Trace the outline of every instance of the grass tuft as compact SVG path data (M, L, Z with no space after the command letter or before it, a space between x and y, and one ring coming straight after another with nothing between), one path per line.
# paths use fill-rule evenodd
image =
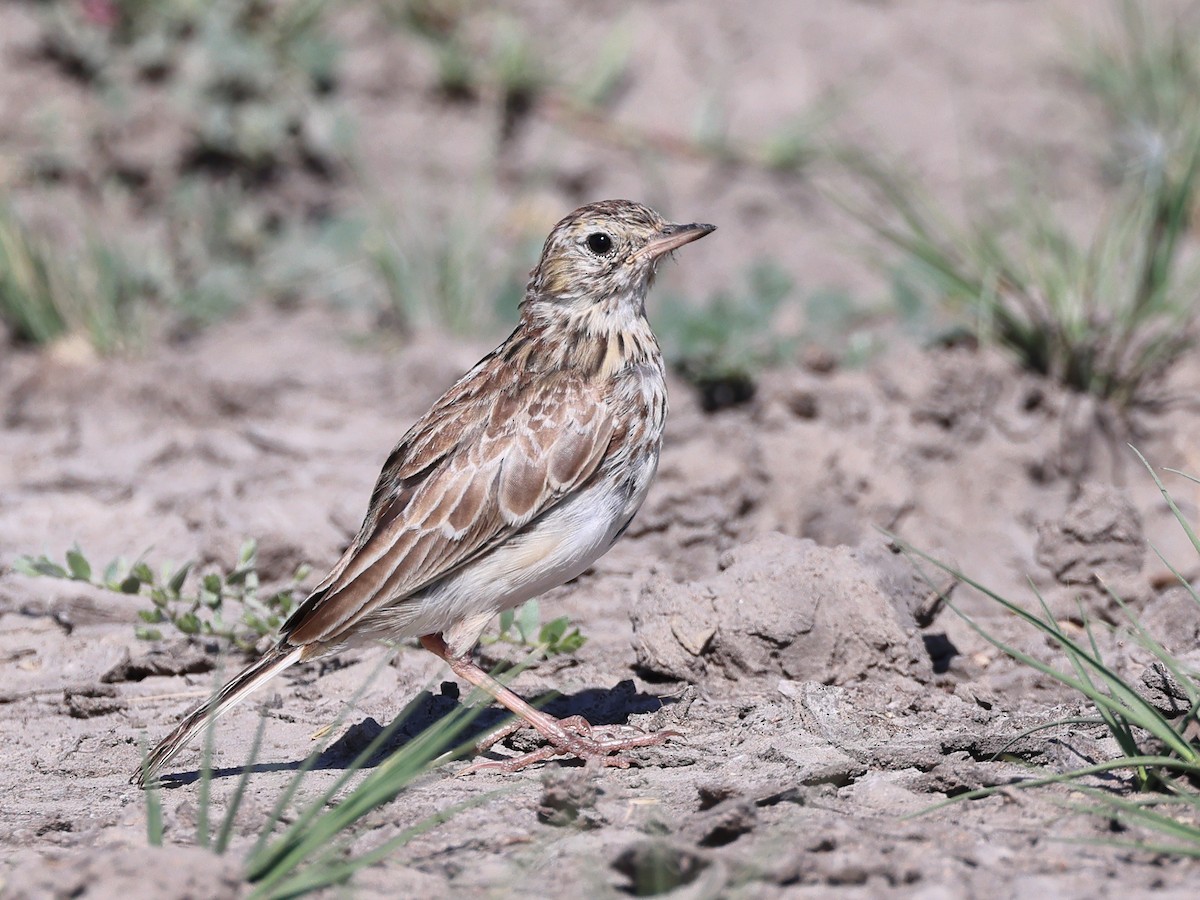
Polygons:
M129 259L115 249L93 238L82 253L68 253L32 233L12 208L0 198L0 319L16 341L41 345L73 336L85 337L98 351L111 354L139 344L147 299L157 290L150 273L138 270Z
M1161 405L1163 378L1196 344L1195 292L1200 286L1200 268L1181 264L1181 246L1190 223L1189 204L1200 168L1200 141L1179 181L1166 175L1154 183L1126 189L1084 244L1076 241L1046 202L1031 192L1024 192L1010 209L958 226L907 179L860 155L851 164L882 198L882 207L851 210L886 243L903 253L904 291L964 315L978 338L1010 349L1027 369L1055 380L1073 390L1100 398L1122 411Z
M1173 855L1200 856L1200 679L1200 672L1176 656L1142 625L1135 613L1114 595L1126 618L1125 631L1169 677L1187 703L1181 711L1165 712L1147 699L1142 691L1105 659L1091 623L1085 619L1083 637L1075 637L1058 624L1040 595L1034 612L1005 598L962 573L903 543L904 552L930 563L986 596L1042 637L1056 650L1065 666L1052 665L1005 642L951 602L950 607L983 638L1016 661L1046 675L1094 707L1097 717L1093 721L1103 724L1119 750L1115 757L1086 767L964 793L933 808L991 795L1002 790L1065 784L1088 800L1083 803L1053 801L1073 812L1103 818L1150 836L1123 842L1122 846ZM1140 455L1183 529L1193 538L1195 533L1172 499L1154 470ZM1111 781L1097 787L1092 776L1123 773L1126 777L1114 787ZM1181 575L1180 581L1194 597L1192 585Z
M1117 27L1108 35L1077 40L1076 60L1084 82L1099 96L1114 127L1115 144L1123 148L1117 190L1090 232L1081 241L1045 198L1044 185L1014 186L1014 200L1001 208L974 214L960 224L929 198L913 180L860 152L842 152L841 159L873 193L873 201L850 208L852 213L901 255L897 294L911 303L917 297L965 318L976 337L1009 348L1026 368L1109 403L1119 413L1163 405L1165 375L1196 346L1200 266L1184 255L1200 183L1200 17L1171 19L1134 0L1115 2Z

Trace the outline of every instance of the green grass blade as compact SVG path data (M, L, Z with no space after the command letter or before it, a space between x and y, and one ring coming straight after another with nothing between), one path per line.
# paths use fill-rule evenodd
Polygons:
M452 819L462 812L485 804L496 798L511 793L511 789L501 789L480 795L439 811L411 826L377 847L359 856L335 864L311 866L292 878L284 880L272 886L256 885L248 896L248 900L286 900L348 881L358 871L383 860L415 838Z
M1196 552L1200 555L1200 539L1173 499L1155 470L1135 446L1129 444L1130 449L1135 453L1149 472L1160 492L1170 508L1172 513L1186 534Z
M1116 771L1159 768L1191 777L1200 776L1200 764L1186 762L1174 757L1155 755L1121 757L1066 772L1032 778L1026 780L985 787L962 793L902 817L907 819L922 815L961 802L985 798L1006 790L1022 790L1056 784L1074 784L1083 778Z
M200 767L200 776L197 803L196 834L197 845L204 848L210 848L209 816L211 804L212 761L215 737L213 725L215 718L215 707L210 704L204 732L204 742ZM216 671L220 673L220 666Z
M268 895L291 878L296 871L310 859L320 859L324 849L362 817L397 797L416 777L436 764L457 737L481 711L461 706L447 717L435 723L383 762L335 806L325 809L326 797L321 798L321 808L315 803L309 806L320 814L304 816L279 836L275 843L249 859L247 865L247 878Z
M146 812L147 841L150 846L162 847L164 828L163 823L161 796L156 782L152 779L147 779L144 789Z
M363 681L340 711L324 737L303 761L278 798L268 818L268 823L260 832L259 836L247 859L252 859L263 850L281 819L288 805L299 789L305 775L311 770L330 743L336 730L356 707L358 701L385 666L389 663L396 651L392 649L383 655L369 675Z
M1053 624L1049 624L976 581L893 536L893 540L907 552L918 556L993 600L1010 612L1051 638L1062 649L1087 665L1089 672L1100 680L1109 693L1097 689L1091 682L1073 678L1053 667L998 640L952 602L948 604L980 636L1013 658L1035 669L1084 695L1095 704L1126 718L1133 724L1148 731L1187 761L1198 757L1196 749L1179 735L1158 710L1100 660L1095 658Z

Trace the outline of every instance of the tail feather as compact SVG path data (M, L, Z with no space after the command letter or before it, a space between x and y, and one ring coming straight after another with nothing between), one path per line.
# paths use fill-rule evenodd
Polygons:
M233 708L263 684L301 659L303 647L276 646L228 682L211 698L203 702L191 711L165 739L161 740L130 778L130 782L142 786L157 775L160 769L184 748L208 723Z

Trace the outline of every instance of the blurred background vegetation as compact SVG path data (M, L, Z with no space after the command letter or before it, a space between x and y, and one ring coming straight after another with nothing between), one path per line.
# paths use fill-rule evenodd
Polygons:
M46 106L18 138L0 145L4 162L0 204L0 246L4 262L0 314L13 342L42 344L75 334L103 353L124 350L216 320L253 302L333 301L377 309L386 323L405 332L427 327L486 332L511 319L546 226L521 223L502 229L483 207L503 173L504 148L534 112L563 130L582 134L598 148L615 146L659 159L699 159L795 174L816 156L813 134L829 110L808 111L787 120L759 146L732 145L714 110L698 110L695 134L685 135L621 127L607 114L626 78L631 50L626 27L619 22L585 65L569 73L554 71L518 11L451 0L216 0L48 0L25 7L34 26L14 52L26 54L45 77ZM359 155L361 133L377 124L356 118L348 108L341 78L346 44L338 18L365 20L403 55L425 57L423 92L438 103L497 121L493 145L482 150L473 203L431 222L428 208L389 209L378 188L380 179L412 175L372 171ZM30 224L17 208L58 201L66 191L87 213L46 229ZM774 287L734 317L756 328L779 303ZM679 315L681 340L698 333L695 316ZM728 293L708 298L708 307L727 309ZM72 232L67 253L56 231ZM753 295L757 276L747 271L745 281ZM430 140L415 129L402 140ZM60 109L54 94L71 97Z
M475 4L459 0L28 0L5 12L10 28L3 48L10 116L0 124L0 336L7 347L66 346L85 353L128 353L176 340L249 307L331 304L363 314L403 337L432 328L493 337L510 324L546 227L575 203L595 199L596 170L618 156L657 203L672 196L662 171L703 169L719 180L758 179L787 203L796 184L844 208L847 234L865 233L851 266L880 270L879 291L801 281L797 260L756 250L755 234L724 231L711 250L719 278L667 284L652 313L670 361L711 411L749 399L763 369L800 360L817 367L863 362L898 329L923 342L958 334L1008 347L1026 367L1124 410L1161 404L1164 375L1194 344L1197 273L1190 261L1200 147L1200 29L1195 5L1111 0L1102 29L1068 21L1061 25L1063 67L1110 137L1094 154L1106 177L1102 209L1083 230L1063 219L1049 189L1060 174L1041 163L1013 157L1009 188L947 210L887 146L851 140L836 126L854 91L836 85L748 137L737 129L721 89L699 85L689 130L632 121L619 112L637 61L633 19L613 14L587 52L565 60L536 16L519 4ZM422 172L390 168L410 143L427 143L447 156L444 188ZM466 140L464 122L485 123L486 141ZM702 218L707 210L667 210Z

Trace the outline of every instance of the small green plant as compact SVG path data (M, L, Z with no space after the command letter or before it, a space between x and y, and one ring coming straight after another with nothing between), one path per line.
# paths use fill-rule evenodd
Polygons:
M162 640L165 625L187 636L213 638L244 650L252 650L260 638L275 634L296 604L297 591L310 572L308 565L299 566L288 585L264 597L260 593L256 543L252 540L243 543L236 566L226 572L198 575L190 590L185 589L196 566L191 561L180 566L165 565L157 572L142 559L130 564L118 559L98 571L77 546L68 552L62 565L45 556L17 558L11 567L22 574L73 580L118 593L143 597L151 602L149 608L138 611L137 637L146 640Z
M563 615L545 623L541 622L540 608L537 599L531 599L521 606L519 610L506 610L500 614L498 634L484 637L481 642L485 644L506 643L533 650L545 656L575 654L586 642L587 638L581 634L578 628L571 628L569 618Z
M1154 852L1200 857L1200 682L1200 673L1177 657L1150 633L1117 595L1111 595L1127 615L1126 634L1151 656L1171 695L1179 699L1179 709L1169 714L1154 704L1103 655L1093 624L1085 618L1083 636L1075 637L1058 623L1039 594L1040 611L1032 611L999 595L961 573L906 545L904 550L927 561L983 594L1045 638L1049 645L1061 653L1067 667L1062 668L1009 645L952 603L950 607L987 641L1018 662L1040 672L1069 689L1095 708L1096 716L1069 720L1073 723L1104 725L1119 749L1118 756L1072 771L1031 778L1014 785L1022 789L1063 783L1086 798L1086 803L1062 803L1069 811L1101 817L1154 835L1149 840L1121 840L1112 842ZM1152 467L1141 458L1196 552L1200 556L1200 540ZM1185 575L1159 554L1195 603L1200 617L1200 595ZM1096 786L1091 777L1126 772L1127 780L1116 788ZM947 802L970 800L1014 787L1008 784L965 793ZM1051 722L1033 731L1069 723Z
M773 263L761 262L747 270L744 288L737 291L720 290L710 295L702 305L694 307L670 297L664 302L657 317L657 324L669 364L699 390L704 407L711 411L746 401L753 396L755 381L762 370L785 360L795 346L795 340L779 333L776 327L776 314L794 287L789 276Z

